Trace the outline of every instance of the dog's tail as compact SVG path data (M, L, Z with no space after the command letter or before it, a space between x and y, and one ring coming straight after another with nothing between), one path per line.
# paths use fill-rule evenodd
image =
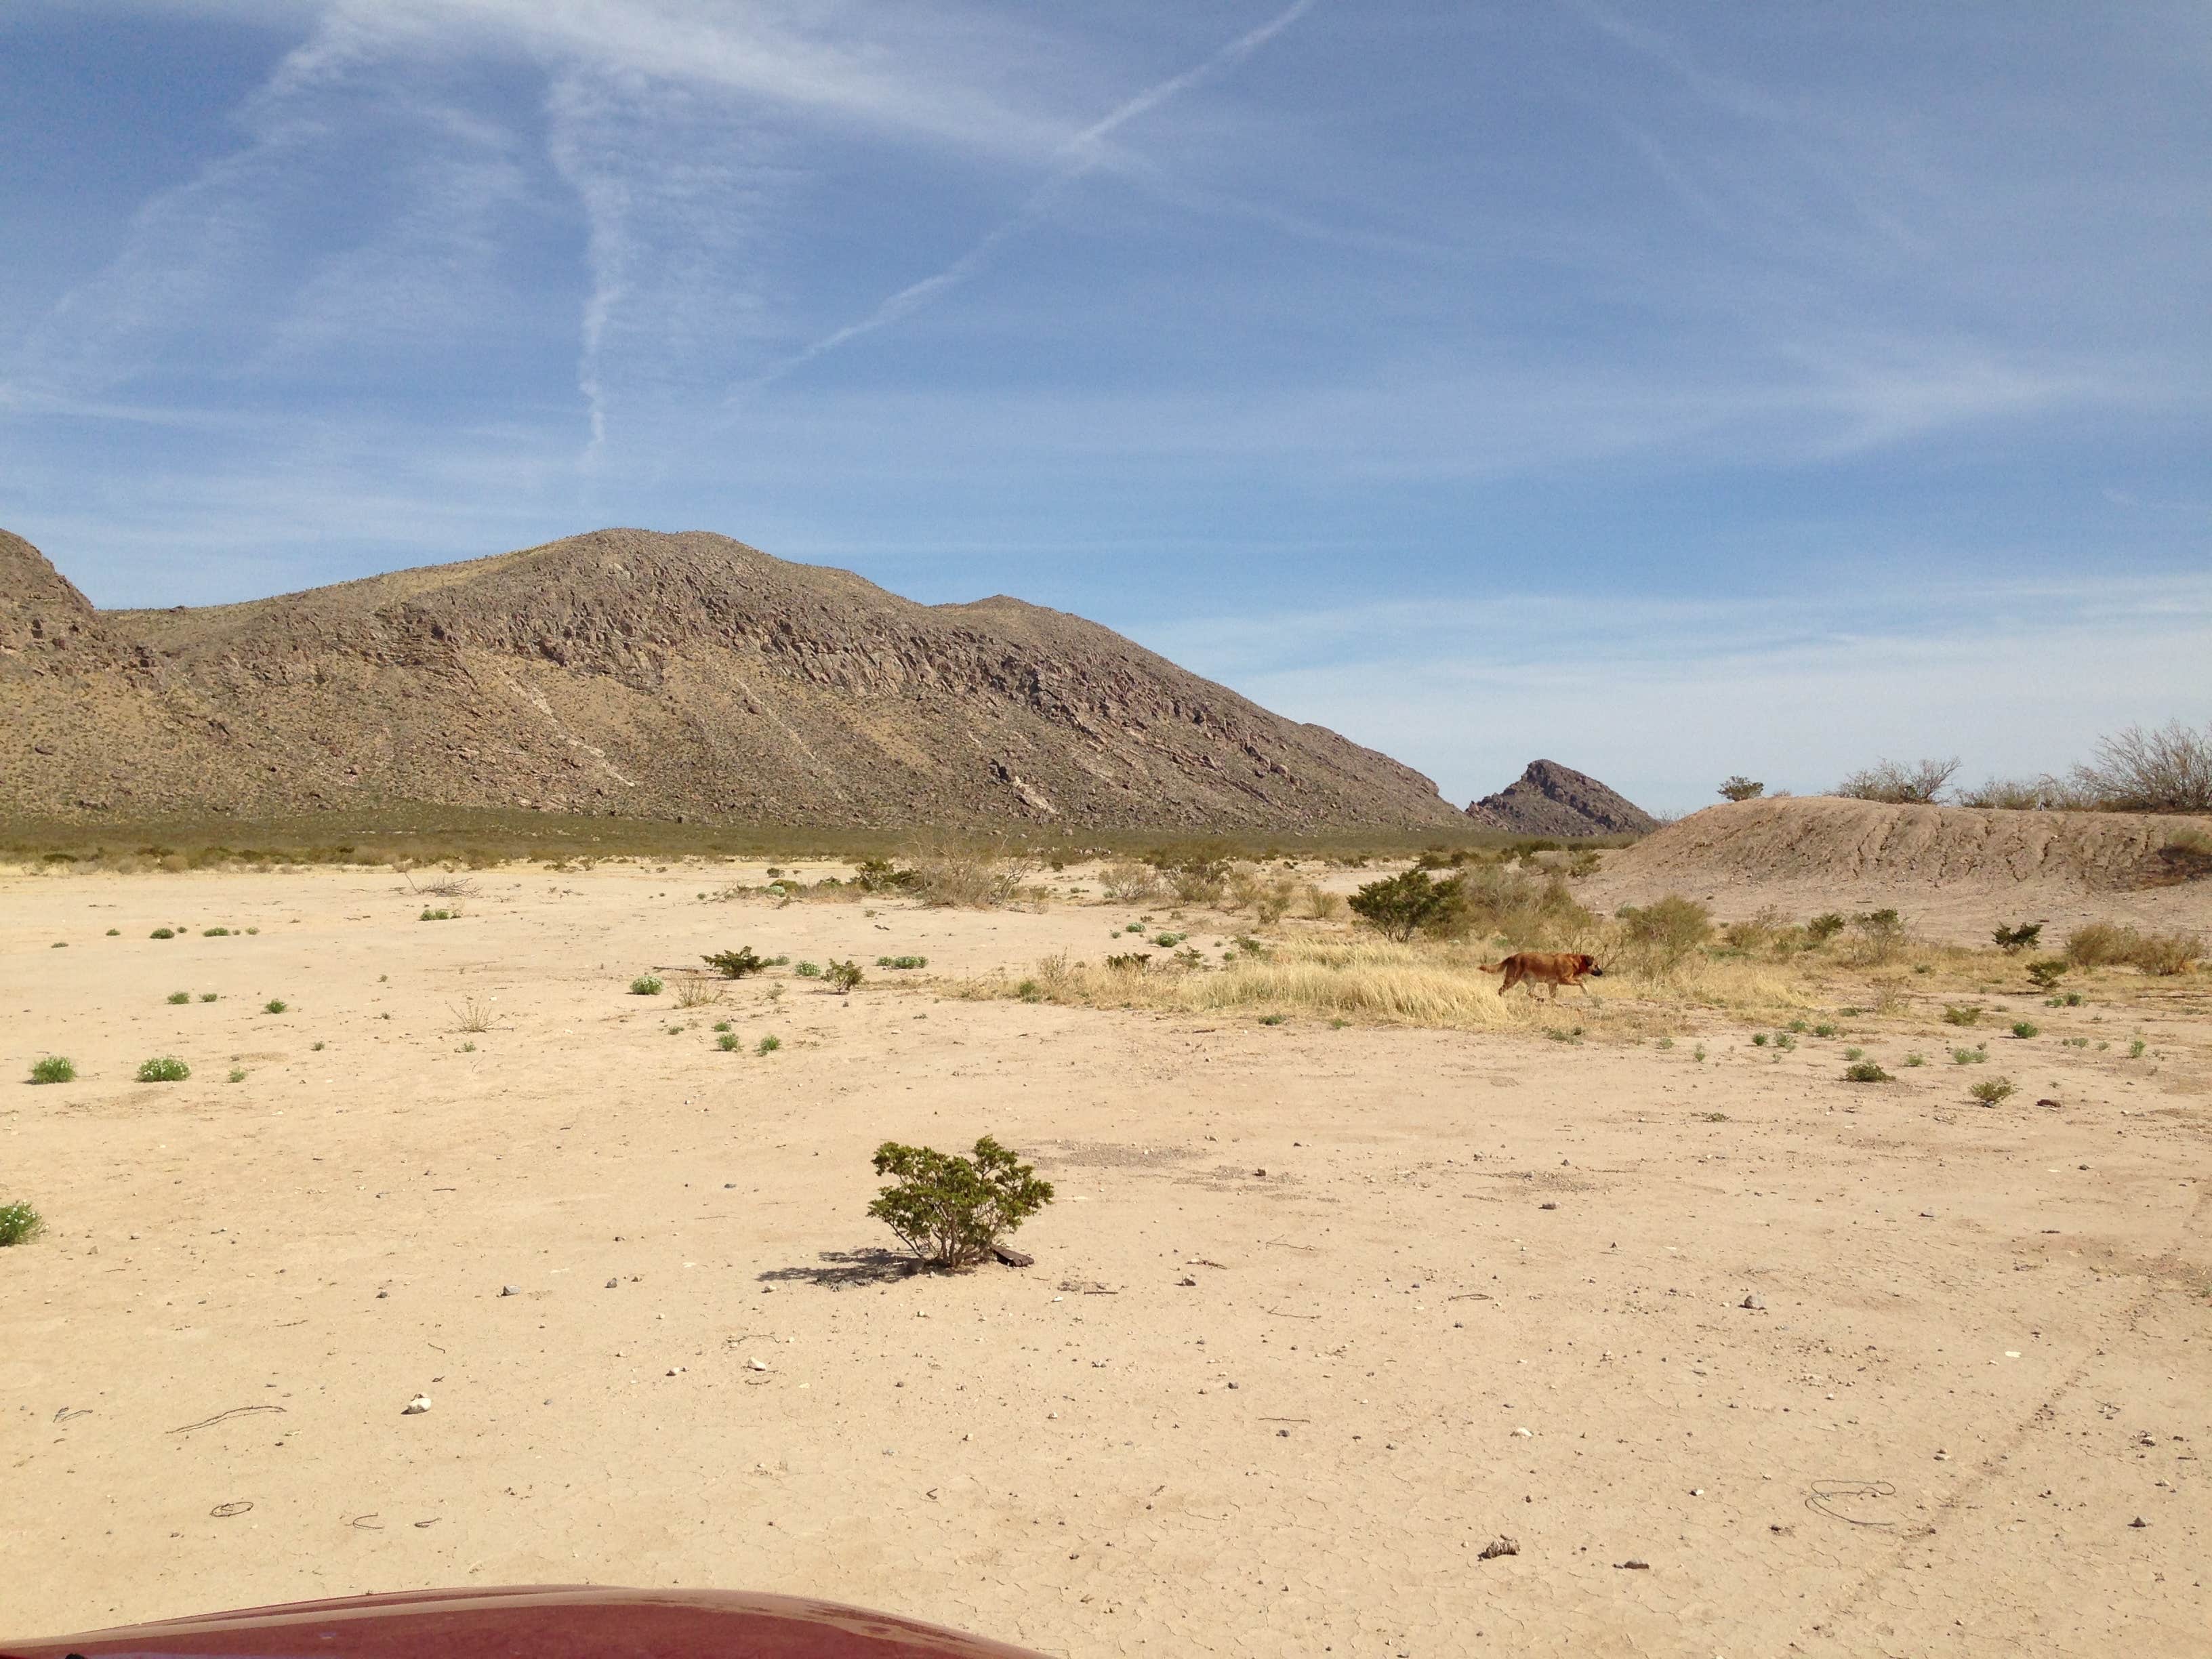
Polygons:
M1474 964L1479 970L1489 974L1502 974L1506 971L1506 964L1502 961L1493 964Z

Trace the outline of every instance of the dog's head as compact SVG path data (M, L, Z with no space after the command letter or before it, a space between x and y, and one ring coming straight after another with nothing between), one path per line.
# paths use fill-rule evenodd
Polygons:
M1603 971L1594 957L1585 954L1577 957L1579 976L1602 977Z

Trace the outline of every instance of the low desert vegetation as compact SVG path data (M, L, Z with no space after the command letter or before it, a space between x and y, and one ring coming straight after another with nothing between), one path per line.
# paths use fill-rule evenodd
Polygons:
M2015 1092L2014 1086L2008 1079L1993 1078L1975 1082L1968 1090L1969 1096L1984 1106L1996 1106Z
M1960 765L1960 758L1954 757L1945 759L1924 759L1911 764L1885 759L1843 779L1831 793L1838 796L1890 804L1928 804L1936 802Z
M179 1006L188 1004L191 1001L191 994L187 991L176 991L168 994L166 1000L167 1003L173 1006Z
M764 972L771 964L768 960L758 956L749 945L734 950L728 950L703 956L702 960L708 967L726 979L737 980Z
M865 981L864 971L856 961L840 961L833 959L823 970L823 977L827 984L840 995L847 995Z
M65 1056L46 1055L33 1062L30 1069L29 1080L33 1085L63 1084L74 1081L77 1074L72 1061Z
M641 996L650 997L660 995L665 988L662 979L652 974L643 974L634 977L628 986L629 993Z
M762 1036L755 1047L756 1055L763 1057L780 1049L782 1046L781 1038L773 1035Z
M892 1177L867 1207L870 1216L884 1223L927 1268L951 1272L971 1267L990 1257L995 1247L1055 1197L1052 1185L988 1134L965 1156L886 1141L876 1152L872 1163L877 1176Z
M280 999L271 999L264 1005L264 1012L271 1015L280 1015L289 1011L289 1004Z
M424 908L420 914L417 921L424 922L441 921L458 918L460 913L458 909L448 908Z
M2158 884L2170 884L2212 878L2212 834L2194 826L2183 825L2170 831L2154 855L2160 867L2157 874Z
M156 939L169 939L177 937L176 931L164 926L152 930L149 937Z
M927 957L917 955L901 955L897 956L879 956L875 963L878 967L895 970L908 971L922 969L927 968Z
M2101 922L2087 924L2069 934L2064 948L2066 961L2083 969L2127 965L2153 975L2172 975L2187 972L2203 955L2203 942L2192 934L2148 933L2120 924Z
M1156 901L1165 892L1158 871L1151 866L1139 861L1124 860L1108 862L1101 870L1099 878L1101 897L1113 903L1144 903Z
M1893 1080L1891 1074L1875 1061L1862 1059L1854 1060L1847 1066L1843 1074L1844 1080L1856 1083L1881 1083Z
M675 1000L679 1008L690 1009L717 1005L724 1000L726 993L721 982L705 975L695 973L686 973L678 980Z
M2013 926L2000 925L1994 930L1993 939L1998 948L2008 954L2015 954L2036 945L2039 941L2042 927L2041 923L2022 923Z
M1724 799L1731 802L1741 802L1759 798L1765 793L1764 782L1751 780L1741 775L1735 775L1725 780L1718 787L1717 793Z
M162 1083L183 1081L190 1077L190 1069L186 1063L173 1056L159 1056L144 1060L136 1073L136 1079L142 1083Z
M44 1222L38 1210L27 1201L13 1201L0 1205L0 1249L27 1243L44 1230Z

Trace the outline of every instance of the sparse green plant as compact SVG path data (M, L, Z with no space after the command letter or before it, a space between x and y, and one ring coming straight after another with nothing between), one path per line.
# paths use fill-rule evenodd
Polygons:
M2009 927L2000 925L1994 930L1993 938L1995 944L2007 954L2015 954L2039 943L2042 925L2038 921Z
M418 921L424 922L441 921L457 918L459 914L458 910L448 908L425 908L420 914Z
M733 1032L724 1030L717 1038L717 1046L722 1052L734 1052L741 1047L741 1039Z
M1788 1035L1779 1035L1776 1039L1774 1046L1779 1051L1793 1051L1798 1046L1795 1038Z
M1984 1106L1995 1106L2011 1096L2015 1091L2009 1080L2000 1078L1981 1079L1969 1087L1968 1094Z
M190 1075L189 1066L180 1060L173 1056L151 1058L143 1062L136 1073L137 1080L143 1083L163 1083L185 1080Z
M927 968L927 957L920 955L880 956L877 960L876 966L897 970L915 970Z
M1273 1012L1261 1017L1258 1023L1263 1025L1273 1026L1285 1023L1286 1016L1279 1012Z
M227 1081L234 1085L245 1080L248 1073L242 1068L234 1067L228 1073Z
M471 997L452 1011L456 1022L456 1031L465 1034L482 1034L490 1031L494 1025L494 1013L488 1002Z
M1027 1003L1036 1003L1043 1000L1043 990L1038 981L1034 978L1024 978L1017 985L1016 994L1019 1000Z
M271 999L264 1005L264 1012L270 1015L280 1015L287 1012L289 1005L279 999Z
M176 937L175 930L162 926L151 931L149 937L157 939L168 939Z
M1903 1063L1908 1067L1920 1067L1926 1064L1925 1056L1918 1052L1910 1052L1905 1056Z
M711 1029L714 1033L726 1034L732 1030L732 1022L726 1020L715 1023Z
M722 985L716 981L696 973L687 973L678 978L676 993L677 1006L686 1010L714 1006L723 1001L725 994Z
M1693 1060L1699 1063L1703 1063L1708 1055L1705 1044L1699 1043L1693 1048L1692 1054Z
M2130 1041L2128 1050L2128 1057L2131 1059L2141 1059L2146 1051L2147 1044L2143 1038L2137 1036Z
M1942 1015L1943 1021L1954 1026L1967 1027L1978 1024L1984 1009L1980 1005L1946 1005Z
M25 1200L0 1204L0 1248L11 1247L27 1243L43 1231L44 1222L36 1208Z
M203 936L210 938L226 937L229 935L230 930L223 927L216 927L203 930Z
M782 1045L780 1037L773 1035L763 1036L757 1043L755 1051L757 1056L765 1056L781 1048Z
M877 1175L893 1178L868 1206L869 1215L884 1223L928 1267L955 1271L988 1258L996 1245L1054 1198L1053 1187L988 1134L976 1141L972 1155L965 1157L886 1141L877 1151L872 1163Z
M1765 787L1763 782L1753 781L1741 775L1735 775L1728 778L1719 786L1717 793L1729 802L1741 802L1758 798L1764 793Z
M1839 1027L1830 1022L1822 1022L1814 1024L1812 1028L1812 1034L1817 1037L1825 1038L1832 1038L1839 1034Z
M325 1048L326 1043L323 1041L319 1040L311 1044L311 1052L320 1052Z
M1616 913L1628 942L1669 960L1678 958L1706 944L1714 930L1710 911L1704 904L1671 893L1644 907L1622 906Z
M1891 1075L1876 1061L1861 1059L1855 1060L1847 1066L1843 1074L1844 1080L1857 1083L1880 1083L1893 1080Z
M106 937L120 937L120 928L111 927L106 931Z
M1855 1061L1863 1057L1865 1050L1862 1048L1854 1046L1846 1048L1844 1052L1844 1056L1847 1061Z
M1394 941L1408 941L1418 931L1448 931L1465 909L1465 897L1462 878L1455 877L1438 882L1425 871L1413 869L1362 885L1348 900L1349 908L1362 920Z
M1908 939L1907 931L1897 910L1892 907L1865 912L1853 919L1852 926L1858 936L1858 951L1863 960L1870 964L1883 964L1893 960L1900 954Z
M2045 958L2030 962L2027 966L2026 971L2032 982L2039 989L2045 992L2055 992L2070 964L2062 958Z
M2040 1028L2032 1022L2024 1020L2014 1023L2011 1028L2011 1035L2017 1039L2030 1039L2039 1035Z
M33 1062L30 1069L29 1080L35 1085L62 1084L76 1080L76 1072L72 1061L64 1056L46 1055Z
M629 994L649 997L659 995L665 988L663 980L649 973L635 976L629 985Z
M1802 1035L1808 1030L1808 1022L1800 1017L1789 1021L1784 1028L1789 1033Z
M191 1000L191 994L186 991L177 991L168 994L166 1000L167 1003L173 1006L188 1004Z
M1810 940L1815 946L1825 944L1844 930L1849 925L1847 919L1839 913L1831 912L1814 916L1805 924L1805 930Z
M1985 1048L1978 1047L1970 1048L1962 1047L1954 1048L1951 1052L1954 1063L1962 1065L1984 1063L1988 1057Z
M840 995L848 995L850 991L863 982L865 977L863 970L856 961L842 961L832 959L824 969L823 979Z
M1771 1040L1769 1034L1763 1032L1753 1033L1751 1041L1755 1047L1766 1047Z
M203 1004L210 1004L219 1000L219 994L214 993L204 993L199 994L198 1000Z
M458 1052L465 1054L476 1052L477 1047L473 1041L465 1041L459 1048Z
M800 961L793 966L793 971L797 976L807 978L816 978L821 976L823 970L820 965L811 961Z
M702 961L723 978L736 980L763 972L771 964L765 959L761 957L748 945L735 950L728 950L704 956Z

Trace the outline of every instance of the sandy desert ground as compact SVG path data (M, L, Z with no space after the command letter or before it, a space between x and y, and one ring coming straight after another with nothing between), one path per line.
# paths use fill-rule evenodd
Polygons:
M1779 1055L1713 1016L1665 1050L1641 1042L1182 1017L943 997L942 981L1107 945L1133 908L1058 902L1039 912L698 902L727 871L488 871L459 921L418 922L423 902L392 872L0 878L0 1198L37 1202L50 1231L0 1255L0 1633L28 1636L233 1605L430 1585L539 1582L714 1585L810 1594L894 1609L1060 1654L2105 1655L2200 1653L2212 1622L2212 1167L2203 975L2054 1011L2024 995L2047 1035L2002 1054L2021 1092L1995 1109L1966 1100L1964 1068L1934 1064L1863 1089L1838 1082L1844 1040L1888 1060L1931 1040L1873 1018ZM1018 1236L1036 1266L911 1279L889 1270L868 1157L884 1138L963 1147L987 1131L1034 1158L1060 1197ZM692 1012L624 989L638 970L743 942L793 958L926 953L925 974L877 972L848 1000L781 972ZM76 1083L21 1082L46 1051L74 1058ZM186 1059L188 1082L132 1082L155 1054ZM1207 944L1244 924L1194 917Z

